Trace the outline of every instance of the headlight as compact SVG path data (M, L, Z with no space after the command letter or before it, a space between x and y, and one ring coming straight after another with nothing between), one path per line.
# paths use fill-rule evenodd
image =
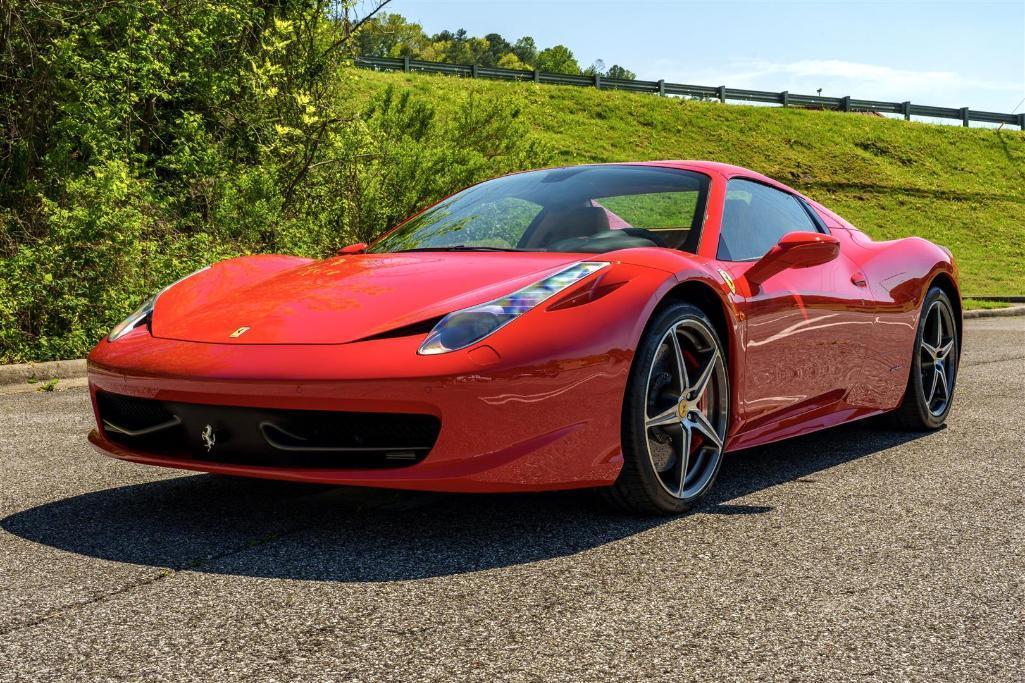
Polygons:
M151 316L157 300L159 296L171 288L189 278L209 268L211 266L206 266L178 280L164 288L144 302L140 307L124 320L114 327L107 336L108 342L114 342L148 320Z
M423 355L441 354L465 348L483 339L544 301L593 273L609 265L609 262L580 262L567 267L552 275L502 298L451 313L438 322L417 352Z
M145 302L133 313L113 328L108 335L108 341L113 342L120 338L148 319L152 312L157 296L152 296Z

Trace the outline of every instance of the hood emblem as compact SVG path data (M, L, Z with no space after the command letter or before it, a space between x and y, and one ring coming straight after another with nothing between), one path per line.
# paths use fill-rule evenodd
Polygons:
M201 438L207 452L211 452L214 448L216 441L216 437L212 425L207 424L201 434Z
M246 326L242 326L235 330L230 336L230 338L237 338L241 336L251 329L250 327Z

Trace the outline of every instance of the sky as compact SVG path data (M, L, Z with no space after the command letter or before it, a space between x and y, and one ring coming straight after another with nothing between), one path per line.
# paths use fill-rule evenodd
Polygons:
M637 73L639 79L811 94L821 87L823 95L894 101L1002 112L1023 111L1025 94L1025 0L986 2L925 1L869 2L833 1L761 2L658 0L493 0L393 0L388 9L422 25L428 34L461 28L478 37L495 31L511 42L523 35L533 36L540 48L562 43L571 49L583 67L600 58L608 66L618 63Z

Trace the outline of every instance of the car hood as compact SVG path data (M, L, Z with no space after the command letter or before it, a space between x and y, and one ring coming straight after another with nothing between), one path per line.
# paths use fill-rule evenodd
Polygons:
M482 252L426 252L416 253L351 255L318 261L278 256L249 257L220 263L168 289L157 300L151 328L156 337L198 342L229 344L333 344L351 342L436 318L452 311L503 296L587 256L570 254Z

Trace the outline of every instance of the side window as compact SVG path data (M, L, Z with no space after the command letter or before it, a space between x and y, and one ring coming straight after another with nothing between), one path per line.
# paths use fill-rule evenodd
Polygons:
M722 218L717 257L722 260L741 261L758 259L766 253L787 233L797 231L818 232L818 228L801 204L798 199L786 193L756 182L740 179L733 179L728 182Z

